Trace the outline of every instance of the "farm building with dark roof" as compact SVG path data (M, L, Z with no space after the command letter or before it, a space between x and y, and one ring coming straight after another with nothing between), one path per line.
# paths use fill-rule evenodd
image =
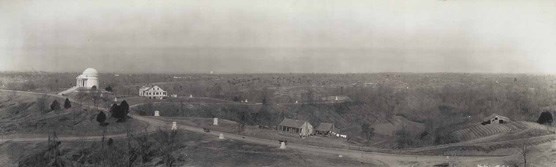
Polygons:
M297 120L285 118L279 125L278 128L278 130L285 132L294 133L298 134L301 136L308 136L312 134L313 132L313 127L309 122L300 120Z
M483 119L483 123L482 123L483 125L490 124L501 124L510 122L510 119L504 116L502 116L497 114L493 114Z
M320 125L315 129L315 133L317 134L324 135L329 135L333 132L335 131L335 127L333 123L320 123Z

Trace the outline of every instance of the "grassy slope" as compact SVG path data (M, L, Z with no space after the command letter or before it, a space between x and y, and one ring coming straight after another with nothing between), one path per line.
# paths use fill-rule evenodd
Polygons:
M5 93L0 92L0 127L2 127L0 133L4 134L15 135L38 134L47 134L55 130L60 135L99 135L103 133L103 128L99 126L96 117L97 112L92 109L86 108L74 103L70 109L64 110L43 112L39 111L37 104L37 99L42 95L32 95L20 93L19 94ZM110 118L106 120L109 124L106 128L108 134L124 133L128 128L133 129L139 129L147 124L133 120L129 120L125 123L115 123L115 120ZM49 110L50 103L55 99L63 104L64 99L51 97L47 97L46 102L46 106Z
M185 132L180 131L178 134L179 147L171 153L179 158L175 165L180 166L376 166L378 165L367 163L363 163L347 158L340 158L335 155L315 155L308 153L291 150L281 150L266 146L251 144L228 140L219 140L214 137L201 134ZM62 142L61 146L62 158L75 163L79 159L84 160L84 163L89 166L102 166L99 161L95 158L100 151L100 141L94 142ZM3 158L6 159L4 166L8 166L17 162L31 162L29 157L43 151L46 147L46 142L33 144L7 143L0 145L0 151ZM160 152L154 152L152 159L145 162L138 162L133 166L154 166L161 163L162 158ZM125 151L127 144L127 140L116 140L112 146L104 146L109 149ZM15 148L26 150L21 152L8 151ZM157 144L153 144L151 149L155 150L159 149ZM150 139L150 142L157 142Z
M270 121L269 125L276 125L280 123L284 117L302 120L308 120L315 128L322 122L333 122L337 128L339 133L355 137L359 135L360 122L359 115L343 115L336 110L337 106L333 104L311 105L273 105L272 108L273 117ZM152 116L154 110L159 110L161 115L167 117L177 117L182 118L186 117L209 118L215 116L221 119L225 119L234 121L238 121L237 115L231 113L242 111L255 112L259 111L255 107L242 104L219 104L217 105L208 103L200 104L186 104L175 103L168 101L160 103L155 103L151 105L139 105L133 109L148 116ZM375 136L392 136L396 130L403 128L410 130L412 135L419 135L424 129L424 125L407 119L401 116L395 116L391 121L377 121L373 126L375 129ZM381 143L381 146L390 146L395 141L388 140L389 144ZM378 142L382 142L385 140L375 140ZM234 105L237 109L233 109Z
M544 126L529 122L519 121L514 121L504 124L494 124L482 125L478 123L475 123L451 132L450 135L454 142L459 142L475 140L481 140L496 141L503 140L524 138L550 134L550 132Z

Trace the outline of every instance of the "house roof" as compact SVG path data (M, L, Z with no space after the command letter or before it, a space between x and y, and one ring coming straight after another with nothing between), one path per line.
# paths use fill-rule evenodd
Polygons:
M488 121L496 117L498 117L500 119L504 119L508 120L510 119L504 116L499 115L494 113L495 114L491 114L490 116L484 118L483 121Z
M138 90L144 91L149 89L151 88L147 86L143 86Z
M321 131L332 131L334 126L332 123L321 123L316 129L316 130Z
M143 86L138 90L143 91L148 91L155 88L159 88L161 92L162 91L165 91L163 89L158 86L155 85L150 87L148 86Z
M302 128L303 124L307 121L297 120L285 118L279 125L281 126L292 127L298 128Z

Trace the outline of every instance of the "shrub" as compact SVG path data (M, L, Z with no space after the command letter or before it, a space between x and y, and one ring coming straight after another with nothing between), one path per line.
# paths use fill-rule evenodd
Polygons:
M124 114L124 118L126 117L129 112L129 106L126 100L123 100L120 104L120 108Z
M543 111L537 121L537 123L542 124L552 124L553 120L553 118L552 114L548 111L544 111L544 113Z
M50 108L52 110L60 110L61 108L60 103L56 100L55 100L51 103Z
M67 109L71 108L71 103L69 99L67 97L64 103L64 108Z
M413 146L414 143L411 135L408 130L405 129L405 127L402 127L400 130L396 131L395 136L396 137L395 139L397 146L398 149L401 149L406 148L412 146Z
M123 111L121 106L116 104L115 104L111 107L110 111L111 115L111 117L117 118L115 119L118 119L117 123L118 122L123 122L125 118L125 113Z
M97 114L97 115L96 119L98 123L102 126L105 125L106 117L105 113L101 111Z
M108 87L105 87L105 91L112 92L113 90L114 89L110 86L106 86Z

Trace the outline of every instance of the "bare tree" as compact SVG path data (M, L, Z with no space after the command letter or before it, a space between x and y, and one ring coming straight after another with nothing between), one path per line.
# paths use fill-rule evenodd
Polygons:
M60 167L65 166L65 164L61 156L61 153L60 148L61 142L59 141L55 131L53 131L53 133L49 135L48 140L48 148L45 156L49 157L48 158L48 166L55 166Z
M521 154L523 158L523 161L524 167L527 167L527 156L530 150L527 144L525 143L523 143L520 147Z
M17 96L17 91L13 90L9 93L11 94L8 94L8 99L11 100L15 99Z
M41 96L36 99L36 104L37 108L40 112L44 112L47 111L47 105L46 103L47 99L47 95L45 94Z
M156 140L160 146L158 151L162 154L162 158L164 162L165 166L171 167L176 162L178 158L174 153L176 150L180 148L177 141L178 131L165 131L159 130L157 133L155 140L156 138Z

